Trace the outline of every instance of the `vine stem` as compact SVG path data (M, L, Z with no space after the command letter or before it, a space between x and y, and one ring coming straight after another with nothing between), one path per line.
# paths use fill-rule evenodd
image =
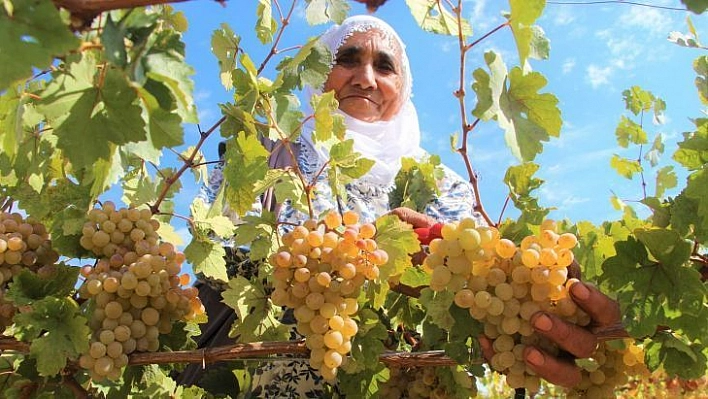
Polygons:
M459 101L462 129L462 145L456 150L462 156L475 196L474 210L482 215L486 222L490 226L497 226L486 211L483 205L479 188L479 179L471 163L468 151L468 141L470 132L476 127L480 120L478 117L472 124L468 123L467 119L465 99L465 89L466 55L468 51L483 40L504 27L509 25L509 21L503 23L470 44L466 44L466 40L462 28L462 0L458 0L457 6L452 8L456 17L458 32L458 38L460 53L459 86L454 95Z

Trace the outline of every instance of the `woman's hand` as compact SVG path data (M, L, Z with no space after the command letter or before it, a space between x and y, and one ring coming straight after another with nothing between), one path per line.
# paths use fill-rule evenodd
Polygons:
M585 327L566 322L555 316L544 312L538 312L532 316L531 322L536 332L551 340L563 350L576 358L586 358L592 356L598 346L598 337L592 332L603 328L616 325L621 321L621 316L618 303L606 296L592 285L578 281L571 286L570 293L575 303L591 317L591 324ZM534 346L527 346L524 351L524 358L527 364L540 377L551 383L567 387L574 387L581 382L581 371L572 359L555 357L539 348ZM485 358L490 359L493 354L492 342L484 336L480 341Z
M435 219L425 214L417 212L412 209L403 207L399 207L390 211L390 214L395 215L402 221L411 224L413 228L427 228L438 222Z

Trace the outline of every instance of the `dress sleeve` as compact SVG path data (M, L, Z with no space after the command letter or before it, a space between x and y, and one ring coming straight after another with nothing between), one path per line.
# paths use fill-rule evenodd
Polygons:
M443 165L443 174L442 178L438 180L438 187L441 193L436 197L426 206L425 213L441 222L448 222L457 221L464 218L474 218L479 225L487 225L480 213L473 210L476 203L476 198L471 184L456 173L451 169Z

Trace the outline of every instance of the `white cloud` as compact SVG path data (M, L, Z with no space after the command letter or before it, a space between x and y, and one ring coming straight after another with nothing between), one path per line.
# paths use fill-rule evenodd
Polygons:
M629 12L623 13L619 19L620 26L627 28L638 28L643 29L656 36L666 36L674 23L668 11L645 7L631 7Z
M587 74L586 78L593 88L596 88L602 85L609 85L609 79L613 72L612 67L608 66L602 68L594 64L592 64L587 67Z
M576 65L576 60L573 58L568 58L563 62L562 67L562 73L565 74L572 72Z
M576 19L573 14L572 10L567 6L562 6L557 8L557 10L552 16L553 20L553 24L557 26L565 26L569 25L575 21Z

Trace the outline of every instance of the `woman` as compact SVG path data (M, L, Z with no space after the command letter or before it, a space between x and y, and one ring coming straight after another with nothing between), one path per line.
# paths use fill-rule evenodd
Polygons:
M313 206L315 216L332 209L357 211L364 221L372 221L385 214L392 213L416 227L428 227L434 223L458 220L467 217L472 217L483 223L481 216L473 211L475 199L470 183L444 166L443 176L438 182L440 193L429 202L422 213L402 208L390 209L389 194L394 187L394 180L401 166L401 157L424 157L426 152L420 148L420 134L416 110L411 101L412 78L404 44L388 24L372 16L353 16L324 33L320 39L334 56L331 71L323 88L312 93L334 91L347 128L346 137L354 140L354 149L365 157L375 161L373 168L361 178L347 185L346 203L334 197L322 173L316 185ZM302 361L293 361L286 364L268 365L253 377L254 395L261 396L323 397L319 387L321 378ZM570 353L578 356L590 354L597 342L591 333L543 313L534 318L539 332L555 340ZM235 318L234 311L220 303L219 295L202 283L200 293L210 319L200 338L199 347L226 344L228 332ZM581 375L574 364L556 359L535 348L528 348L526 358L539 375L554 383L571 384ZM325 150L314 143L310 134L306 131L297 145L299 167L308 179L313 178L329 158ZM577 283L573 291L581 306L594 316L608 315L602 309L612 304L595 289ZM293 209L285 202L280 210L280 221L301 222L308 217ZM211 180L213 193L221 184L218 169ZM194 375L179 381L185 385L195 381Z

